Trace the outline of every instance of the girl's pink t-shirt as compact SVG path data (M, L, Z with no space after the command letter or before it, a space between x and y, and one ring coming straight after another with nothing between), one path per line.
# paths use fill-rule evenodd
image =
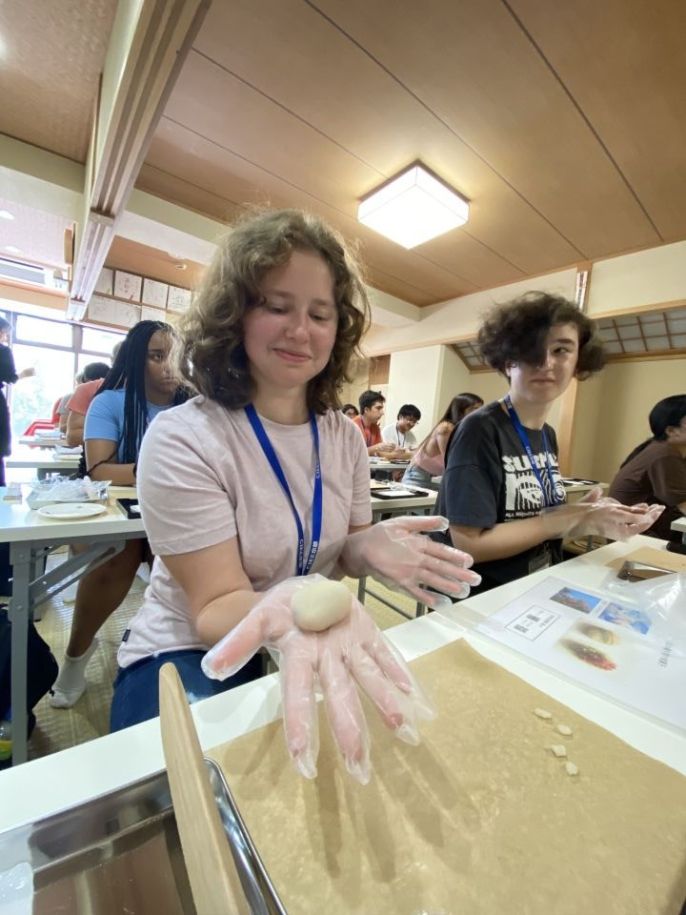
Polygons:
M142 517L155 557L192 552L238 536L243 567L255 591L262 591L296 574L297 534L292 511L243 410L229 410L201 396L157 416L146 433L139 457L137 477ZM333 571L349 527L371 523L369 462L365 443L354 425L338 410L317 416L323 489L323 521L321 541L312 570L326 576ZM129 632L117 655L122 668L141 658L164 651L209 647L197 639L185 594L160 559L156 558L142 607L131 622ZM314 455L310 425L285 426L261 418L287 479L305 531L306 554L310 544L314 477Z

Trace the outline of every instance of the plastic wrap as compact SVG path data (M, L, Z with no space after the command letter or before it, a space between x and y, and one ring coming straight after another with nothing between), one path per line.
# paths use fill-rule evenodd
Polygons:
M32 484L31 491L27 497L26 501L30 508L35 509L49 504L65 502L69 503L80 502L101 502L107 500L110 481L93 481L86 477L82 479L54 478L47 481L37 481Z

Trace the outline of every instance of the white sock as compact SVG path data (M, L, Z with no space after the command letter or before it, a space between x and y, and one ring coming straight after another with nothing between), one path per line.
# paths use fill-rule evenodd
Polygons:
M60 669L57 680L53 688L54 694L50 699L50 705L55 708L71 708L83 694L86 688L85 672L89 661L98 646L98 641L95 637L88 649L79 657L73 658L66 654Z

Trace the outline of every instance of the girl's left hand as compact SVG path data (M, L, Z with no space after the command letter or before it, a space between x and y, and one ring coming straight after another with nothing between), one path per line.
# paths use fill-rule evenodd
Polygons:
M478 586L482 577L470 570L474 560L470 555L446 544L437 542L423 534L433 531L446 531L449 527L448 519L440 516L403 516L378 523L364 530L350 535L346 538L340 558L342 566L348 574L358 577L371 574L392 589L401 590L434 609L446 600L445 594L457 599L467 597L471 586ZM441 593L426 590L427 585Z

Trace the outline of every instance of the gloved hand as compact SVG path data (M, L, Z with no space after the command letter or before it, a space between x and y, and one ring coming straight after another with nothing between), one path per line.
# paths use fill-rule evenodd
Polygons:
M434 718L434 711L402 659L390 646L363 607L352 595L350 617L322 632L301 631L294 622L290 601L296 590L322 578L319 574L287 580L267 591L243 620L206 654L202 662L202 670L210 678L223 679L235 673L263 646L278 651L285 733L288 750L298 771L307 778L315 778L317 773L318 739L316 689L321 687L332 732L348 772L364 785L370 780L370 741L356 683L362 688L376 707L384 722L401 740L414 745L419 743L417 720Z
M555 525L556 531L555 536L573 537L595 535L602 536L612 540L625 540L634 535L642 533L653 525L664 509L662 505L649 505L645 503L627 506L612 498L603 495L602 487L595 487L582 499L575 503L549 509L547 513L548 519Z
M346 573L356 578L370 574L392 589L400 590L433 608L446 601L444 595L425 590L427 586L457 598L467 597L471 586L477 586L482 579L477 573L470 571L473 561L471 556L448 545L434 541L421 532L444 531L450 526L448 520L440 516L402 516L380 522L345 539L339 562Z
M599 535L615 541L622 541L648 530L660 516L664 510L664 506L655 504L651 506L644 504L626 506L613 499L602 497L593 502L587 515L570 532L570 536L591 535Z

